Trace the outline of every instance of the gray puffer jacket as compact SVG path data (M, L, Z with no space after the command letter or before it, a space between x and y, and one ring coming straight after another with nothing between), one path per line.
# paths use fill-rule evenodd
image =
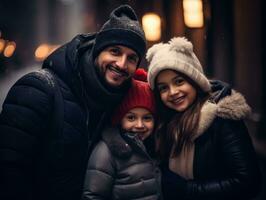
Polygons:
M83 199L122 199L126 200L135 199L155 200L160 199L161 194L160 183L160 172L155 163L148 154L145 147L141 141L133 135L129 133L120 133L119 128L109 128L104 131L102 139L94 149L89 160L86 175L84 187Z

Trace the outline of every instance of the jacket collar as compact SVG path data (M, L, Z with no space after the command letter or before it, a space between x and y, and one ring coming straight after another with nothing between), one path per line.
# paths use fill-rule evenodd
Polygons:
M103 140L107 145L112 153L116 156L120 158L127 158L131 156L133 151L141 154L145 156L150 157L149 156L143 143L143 142L138 139L135 134L130 133L126 132L121 133L123 132L117 127L110 127L112 128L107 128L103 131L102 138Z
M245 118L250 114L251 110L245 99L242 94L239 93L234 90L233 89L231 95L229 95L221 99L216 103L215 103L208 101L204 104L201 110L200 118L199 123L199 127L196 136L196 138L200 135L204 133L210 126L216 117L219 117L225 119L240 120Z
M81 77L84 87L86 95L87 101L89 101L91 106L95 109L113 109L122 99L124 95L130 86L131 83L130 80L126 81L127 82L123 84L123 87L116 89L109 87L108 86L97 70L93 60L92 59L92 52L87 52L86 51L82 57L81 57L79 65L80 65Z

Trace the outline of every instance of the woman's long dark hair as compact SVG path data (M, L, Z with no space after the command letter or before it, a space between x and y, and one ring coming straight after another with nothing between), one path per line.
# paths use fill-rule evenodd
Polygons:
M185 75L181 74L184 78L187 81L196 89L197 93L196 98L192 104L183 112L178 112L165 106L161 100L159 90L155 85L155 96L157 107L158 117L158 121L156 129L157 143L157 147L156 147L158 155L161 160L165 160L175 156L179 155L183 148L191 144L192 139L194 135L195 135L199 125L200 112L203 104L209 97L209 93L204 92L192 81Z

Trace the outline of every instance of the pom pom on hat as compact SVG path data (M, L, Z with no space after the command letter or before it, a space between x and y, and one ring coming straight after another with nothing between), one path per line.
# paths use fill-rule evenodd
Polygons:
M135 72L133 76L133 77L135 80L139 80L145 82L147 82L147 72L142 68L138 68Z
M193 47L192 43L187 40L186 38L182 37L174 37L176 38L172 38L169 42L171 51L172 50L174 50L178 52L179 51L184 53L188 53L192 54L193 52Z
M153 57L157 51L163 48L164 46L165 48L165 44L161 43L159 43L154 45L150 48L149 48L146 55L146 59L150 62Z

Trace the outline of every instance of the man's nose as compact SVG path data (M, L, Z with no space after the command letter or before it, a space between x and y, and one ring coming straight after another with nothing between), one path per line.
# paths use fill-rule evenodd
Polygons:
M121 55L116 62L116 65L122 69L128 68L127 67L127 56L125 55Z

